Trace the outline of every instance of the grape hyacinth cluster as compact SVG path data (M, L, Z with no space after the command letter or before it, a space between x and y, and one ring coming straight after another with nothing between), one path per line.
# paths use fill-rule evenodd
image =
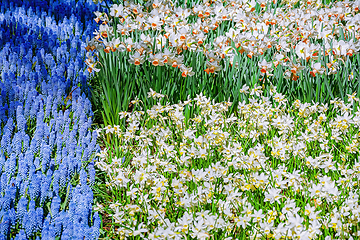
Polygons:
M0 172L0 240L7 239L97 239L99 235L100 221L99 215L92 212L93 196L91 186L95 180L95 173L93 157L99 150L96 140L96 131L90 131L93 114L89 98L90 90L86 83L89 74L86 70L85 59L85 40L95 28L91 14L100 7L89 1L83 0L15 1L5 0L0 2Z

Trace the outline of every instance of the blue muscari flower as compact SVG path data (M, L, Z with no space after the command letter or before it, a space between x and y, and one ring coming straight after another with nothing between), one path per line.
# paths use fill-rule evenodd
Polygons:
M72 159L69 155L66 159L66 160L68 167L68 174L69 178L72 177L75 172L75 167L74 163L73 158Z
M61 129L63 125L64 121L63 123L64 120L62 114L61 114L57 117L56 122L55 130L57 131L61 131Z
M35 171L36 173L36 167L33 163L32 161L30 164L29 171L28 180L31 182L32 181L34 177L36 177Z
M57 216L54 218L52 218L52 222L53 234L55 234L55 236L60 236L63 224L63 211L62 211L60 212L59 212L58 216Z
M3 67L4 71L8 71L9 67L10 67L10 63L7 61L3 61ZM4 78L8 78L6 72L3 76Z
M94 163L92 162L88 165L89 179L89 185L92 186L95 182L95 177L96 171L95 173Z
M28 209L29 208L28 212L24 214L23 220L23 224L22 224L25 229L25 230L27 237L30 237L34 232L34 230L36 230L37 223L35 206L35 202L34 200L30 200Z
M0 147L0 173L1 173L6 160L5 161L5 156L4 156L2 147ZM0 190L1 192L1 188Z
M22 139L25 134L24 132L16 132L13 138L12 143L12 152L17 156L21 154L22 143Z
M41 60L44 61L45 57L45 51L42 47L38 52L41 57ZM47 37L47 33L45 31L42 37L45 38Z
M30 145L28 151L32 152L31 153L31 155L35 155L36 152L37 154L37 141L34 140L34 137L33 139L30 143Z
M8 180L6 174L2 174L0 178L0 192L1 194L5 192L6 187L8 183Z
M38 60L37 56L33 56L32 59L32 64L34 64L38 62Z
M81 111L79 119L79 123L78 123L81 128L80 127L80 132L82 132L81 138L79 135L79 139L81 139L85 133L85 132L87 129L85 123L87 118L85 113L82 108Z
M65 142L66 142L68 138L70 133L69 124L66 124L65 127L64 131L62 135L62 137L63 137Z
M55 234L52 235L50 229L51 224L50 223L50 216L48 215L49 216L45 219L41 233L42 239L55 239Z
M45 119L46 118L50 117L50 113L52 105L52 96L50 95L48 95L46 101L45 115Z
M65 239L72 239L73 235L73 222L71 221L64 221L65 227L64 225L64 229L62 233L61 237Z
M41 165L40 161L40 158L38 157L36 157L34 161L34 164L37 169L40 168L40 163Z
M34 157L34 155L30 149L29 149L25 152L24 156L24 160L29 168L33 165Z
M42 161L42 171L45 172L46 172L48 165L49 167L50 160L51 150L49 146L50 145L44 144L43 143L40 151L40 157Z
M78 140L79 138L79 142L80 144L85 135L88 129L86 125L84 124L80 125L80 121L79 120L79 125L80 127L79 132L79 136Z
M25 101L24 117L27 118L30 116L30 111L32 103L32 100L28 99Z
M20 46L20 50L19 54L20 58L22 58L26 52L25 44L23 43L21 43Z
M44 60L45 63L49 68L53 68L56 64L52 55L50 54L46 54Z
M48 72L45 66L46 65L41 64L43 65L39 65L40 69L38 73L39 73L42 79L46 80L48 75Z
M84 148L83 157L82 155L82 160L83 162L87 162L89 158L90 153L90 149L88 148Z
M51 206L51 212L52 218L56 218L59 214L60 207L61 201L60 197L56 196L52 199Z
M53 192L56 197L57 195L58 197L60 188L59 184L60 172L57 170L56 169L53 175Z
M11 222L9 215L10 214L6 211L2 211L2 216L1 215L0 213L0 220L1 218L2 217L2 221L0 221L0 236L7 236L10 230L10 220Z
M48 196L50 191L50 187L52 179L52 171L53 170L49 169L46 175L42 175L41 189L40 194L40 203L43 203L46 199Z
M15 209L13 207L8 210L8 211L10 222L10 224L11 226L15 226L16 224L16 222L17 218Z
M16 107L16 103L15 101L11 101L10 103L9 116L13 118L15 118L15 110L17 106Z
M77 205L74 199L74 192L72 192L73 194L73 196L69 203L68 215L72 223L74 220L74 219L76 211Z
M82 215L78 214L77 213L74 217L74 228L78 231L74 231L74 238L77 239L84 239L86 232L85 233L87 226L85 224L85 220Z
M41 230L43 225L44 213L43 208L39 207L37 208L36 209L36 214L35 212L36 218L35 231L37 231Z
M24 156L20 157L19 156L18 167L18 175L21 176L22 179L26 179L28 174L28 165L27 161Z
M54 129L56 124L56 120L53 118L52 120L51 118L49 125L51 129L52 132L56 131Z
M76 57L77 53L76 44L74 47L73 45L70 49L70 55L71 59L74 59ZM73 64L72 66L74 66Z
M5 149L8 154L10 154L11 150L11 143L12 127L11 129L7 127L6 127L8 124L5 126L3 135L1 139L0 145L1 145L3 149ZM13 119L11 118L9 118L8 122Z
M20 185L19 195L24 195L27 190L29 185L29 181L27 180L23 180Z
M43 132L44 130L43 140L46 140L44 141L47 145L48 144L49 136L50 138L50 133L51 129L50 126L45 123L43 123Z
M27 211L28 199L23 195L18 202L17 206L17 210L16 212L18 221L21 223L22 223L23 217L24 215Z
M83 63L83 61L80 56L77 56L76 60L75 58L75 66L74 70L77 74L79 72L80 68Z
M12 202L14 199L15 201L17 189L16 182L16 178L14 177L13 176L10 180L9 184L6 189L5 192L5 196L9 196Z
M66 162L64 162L65 159L63 159L62 165L61 163L59 166L60 174L59 181L60 187L64 187L66 184L66 183L68 176L68 171ZM67 156L66 159L68 159Z
M26 152L27 151L29 147L30 139L29 135L25 134L24 133L23 142L23 152Z
M97 239L99 238L100 232L99 230L101 226L101 220L98 213L99 212L95 212L95 213L93 217L93 223L94 221L92 228L91 227L92 232L91 233L92 239Z
M49 145L52 150L53 148L55 143L56 133L55 131L51 131L49 139Z
M4 197L0 198L1 208L4 211L8 211L10 209L11 205L11 200L10 196L5 195Z
M58 48L57 47L56 55L56 59L58 63L61 58L64 53L65 55L65 49L62 47Z
M72 158L75 154L75 150L77 142L76 141L74 133L73 135L74 131L74 130L70 133L70 137L68 139L66 147L68 152L69 156L72 156Z
M61 159L62 159L66 156L68 156L67 149L66 147L63 147L61 153ZM66 142L65 139L64 142Z
M32 177L28 191L31 199L33 200L37 199L38 196L40 192L41 176L41 172L35 173Z
M17 127L18 131L25 131L26 129L26 120L24 116L23 115L23 108L22 106L18 106L17 109L16 113L17 117L16 115Z
M91 207L93 203L93 192L90 186L88 184L85 189L85 190L84 194L86 195L88 204L88 209L89 209L93 208Z
M11 154L7 161L5 163L5 170L6 176L7 176L9 180L10 178L14 173L15 175L17 161L16 160L16 156L15 154Z
M72 81L75 77L75 73L74 68L75 68L73 63L72 61L67 69L67 79L72 79ZM71 50L70 54L77 54L73 52L77 50L73 48L71 48L71 49L70 52Z
M40 110L37 114L36 120L36 124L37 126L42 125L44 124L43 119L44 121L44 112L42 111L43 109L43 103L41 99L42 99L42 98L41 94L38 98L39 100L39 104L41 111Z
M39 125L36 126L36 128L33 139L32 138L32 143L34 140L35 144L35 152L39 152L41 143L43 137L44 131L44 123L42 122L40 122Z
M87 174L85 170L85 169L82 168L80 171L80 180L81 188L84 189L85 189L85 187L87 184Z
M93 150L94 150L96 145L97 139L97 132L95 131L93 131L91 135L92 135L91 138L91 142L89 144L89 148Z
M34 98L34 101L31 107L30 112L30 116L32 119L35 118L37 111L38 113L39 100L38 98ZM35 75L31 73L30 72L30 77L32 77Z
M74 166L76 170L80 168L79 167L81 166L82 155L83 149L82 147L78 145L76 149L76 157L74 159Z
M64 113L64 118L63 116L65 126L66 125L70 125L70 124L72 120L69 116L70 116L70 110L68 109L66 109ZM71 101L70 99L69 101Z

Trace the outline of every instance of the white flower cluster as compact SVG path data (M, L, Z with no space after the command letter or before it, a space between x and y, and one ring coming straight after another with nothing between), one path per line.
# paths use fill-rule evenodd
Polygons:
M260 239L267 238L316 239L321 236L352 239L359 235L358 224L360 215L359 194L360 160L354 155L359 152L360 136L360 111L353 108L358 99L349 94L349 104L335 98L330 107L326 104L294 102L291 106L274 86L269 97L265 97L259 88L250 89L246 85L241 90L251 95L249 103L241 102L235 114L227 114L231 102L216 103L202 95L174 105L159 103L146 111L123 112L119 115L126 120L126 128L123 132L118 125L99 130L105 136L117 137L119 151L129 156L125 159L113 157L112 149L104 149L99 156L97 167L107 173L107 185L122 196L107 207L99 207L100 211L108 212L118 226L117 232L122 239L132 236L140 236L144 239L185 239L189 236L198 239L234 239L239 238ZM186 117L188 111L193 111L193 118ZM149 95L156 99L156 93L152 91Z
M161 0L144 5L136 4L125 1L123 5L114 4L110 10L110 17L104 13L96 12L96 22L103 21L99 28L94 32L95 38L88 43L87 50L103 50L108 53L118 51L126 51L131 52L129 62L136 65L141 65L146 59L155 66L162 66L166 64L173 67L179 67L183 77L194 75L193 69L184 65L184 58L183 51L200 52L204 53L207 59L205 71L209 74L219 72L222 68L221 60L227 56L231 65L238 65L238 52L245 54L250 58L263 55L268 51L272 52L271 62L260 57L258 64L262 76L269 75L280 63L285 69L284 76L289 79L295 80L299 77L299 73L306 68L310 68L310 74L314 77L318 74L334 74L338 72L342 62L358 53L360 48L360 36L359 11L360 1L345 1L323 6L320 0L290 1L281 7L276 7L276 1L263 0L259 2L253 0L213 1L206 0L201 4L195 4L191 9L178 7L170 0ZM302 66L301 60L311 61L306 66ZM299 7L294 8L294 3L299 3ZM254 10L260 7L260 11Z

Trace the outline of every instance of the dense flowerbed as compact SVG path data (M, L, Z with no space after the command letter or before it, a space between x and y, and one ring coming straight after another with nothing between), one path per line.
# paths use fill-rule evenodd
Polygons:
M99 8L90 1L82 0L56 1L5 1L0 4L0 119L0 239L97 239L99 235L100 219L98 214L92 211L93 193L90 186L95 182L95 174L93 156L99 149L96 143L96 132L90 131L93 113L89 99L89 90L87 84L88 73L84 72L85 48L86 37L90 37L95 26L91 15Z
M82 0L60 0L14 1L4 0L0 5L0 239L158 239L353 239L359 237L359 184L360 164L358 156L360 140L359 84L360 48L359 1L339 2L324 5L322 1L304 0L270 1L157 1L113 2ZM94 113L99 113L101 127L93 131Z
M95 72L101 81L104 93L104 119L112 124L99 130L103 147L96 164L100 178L95 185L101 196L96 199L97 208L108 220L105 224L112 238L163 239L351 239L359 237L359 115L359 80L360 48L359 1L339 1L327 5L320 1L169 1L126 2L109 6L109 13L96 12L96 21L101 23L87 47L88 52L94 51L94 58L90 53L87 62L89 72ZM128 100L132 103L119 114L112 86L134 86L133 82L137 83L135 96L124 95L123 101ZM152 87L146 97L143 86Z
M283 239L316 239L320 237L346 239L358 236L360 163L358 158L360 111L354 113L353 104L360 99L349 96L349 104L334 100L331 105L315 103L288 102L284 96L273 89L270 98L264 96L260 87L244 91L249 95L249 103L243 101L238 108L238 116L228 113L231 102L216 103L205 96L199 95L193 99L173 105L159 103L146 111L142 111L141 103L133 112L121 112L119 117L127 119L124 131L119 125L100 129L104 138L113 144L100 152L96 166L106 173L106 187L112 200L97 204L100 211L111 216L114 222L112 229L122 240L134 235L147 239L186 239L190 237L197 239ZM195 115L191 118L185 117L186 109L194 109ZM165 96L151 91L148 96L159 99Z
M195 1L140 1L136 2L127 1L109 6L109 12L96 12L96 20L100 24L86 50L95 51L98 58L87 58L89 71L97 71L106 95L105 113L107 122L118 125L117 117L119 104L124 109L129 102L138 96L145 104L149 104L146 94L150 88L167 95L171 104L186 100L189 95L192 99L200 92L218 101L226 101L230 98L233 104L232 112L243 98L239 90L244 85L262 84L269 91L270 82L283 94L287 95L290 100L328 102L336 97L346 100L346 94L360 91L360 83L356 80L360 75L360 46L359 1L337 1L325 5L323 0L306 0L282 1L272 0L252 1L248 0L240 1ZM115 88L122 101L115 101Z

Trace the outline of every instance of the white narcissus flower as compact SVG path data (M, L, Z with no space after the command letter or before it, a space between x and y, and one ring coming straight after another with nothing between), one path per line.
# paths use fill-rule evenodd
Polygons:
M165 58L164 58L162 53L158 53L154 55L150 55L148 60L152 63L153 66L164 66L164 62Z
M314 70L310 71L311 76L315 77L317 73L318 74L319 73L320 74L324 73L325 69L321 64L320 62L314 63L313 61L312 65L312 69Z
M245 83L245 86L244 84L240 90L240 94L241 93L247 94L249 91L248 92L249 88L249 85L248 87Z
M309 45L303 42L299 42L299 44L297 44L295 48L295 52L299 58L306 59L311 56L310 47Z
M196 74L193 72L191 67L186 67L186 66L182 64L181 66L180 64L180 69L182 73L181 77L182 76L183 77L192 76Z
M149 17L148 20L148 21L151 26L152 30L159 30L159 31L163 28L161 27L163 24L163 22L158 15L157 15L153 17Z
M269 201L272 205L275 201L280 204L280 199L283 197L280 195L281 189L271 188L269 189L268 190L266 194L265 192L265 201Z
M130 55L129 58L129 63L137 65L137 66L143 63L144 63L145 59L145 55L140 55L140 53L139 52L135 52L134 55Z
M110 16L115 17L119 17L123 15L123 11L124 9L123 5L119 4L120 5L116 4L113 4L110 8Z
M88 69L87 70L91 73L94 69L95 72L99 72L101 70L97 68L96 69L96 64L98 63L89 63L86 59L86 62L84 62L88 65Z

